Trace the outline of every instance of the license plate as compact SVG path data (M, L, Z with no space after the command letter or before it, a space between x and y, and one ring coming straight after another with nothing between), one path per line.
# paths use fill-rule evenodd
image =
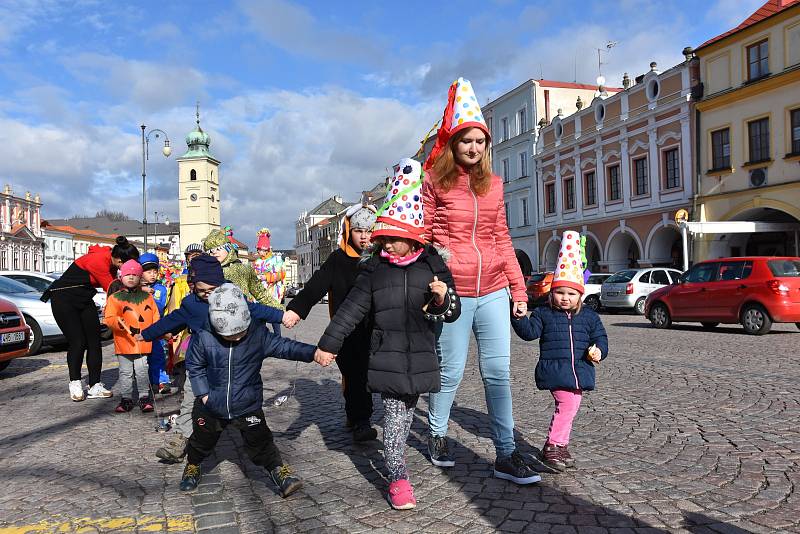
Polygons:
M609 297L618 296L619 293L617 292L607 292L606 295L607 296Z
M25 333L21 331L22 332L3 333L1 340L2 344L16 343L22 341L24 341L25 337Z

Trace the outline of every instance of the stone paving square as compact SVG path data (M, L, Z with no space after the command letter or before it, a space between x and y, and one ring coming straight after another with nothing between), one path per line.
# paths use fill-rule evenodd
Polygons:
M117 399L70 402L64 352L53 351L15 361L0 377L0 534L67 532L118 532L289 533L302 532L439 533L529 532L574 533L684 532L703 533L800 532L800 398L798 394L800 330L794 325L779 325L766 337L748 337L737 324L706 331L698 325L679 325L671 331L654 330L641 316L604 314L602 318L610 336L611 355L598 369L598 391L586 394L574 427L570 448L578 468L559 475L544 474L541 484L523 487L492 478L493 450L474 344L452 415L450 432L457 465L446 471L431 465L425 457L426 399L420 400L406 457L419 504L415 511L393 512L387 502L380 442L355 446L345 428L338 368L268 359L263 367L265 412L283 456L305 480L305 489L285 500L278 496L264 471L250 463L241 451L239 433L226 431L213 457L204 464L204 479L196 492L187 494L177 490L183 466L159 463L154 454L166 435L155 431L156 417L136 411L120 415L113 412ZM525 453L543 445L552 409L550 393L536 390L532 375L539 347L512 337L512 384L517 440ZM316 306L308 320L284 334L314 344L327 323L327 306ZM118 378L111 346L105 346L104 382L112 387ZM177 396L159 397L158 409L167 414L177 407ZM282 394L291 398L279 408L271 402ZM380 409L373 420L379 425Z

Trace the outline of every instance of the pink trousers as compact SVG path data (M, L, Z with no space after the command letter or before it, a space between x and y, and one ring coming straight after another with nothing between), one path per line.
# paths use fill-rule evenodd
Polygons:
M573 421L579 409L582 397L582 391L578 389L557 389L551 391L555 404L554 412L551 421L547 440L549 444L564 446L568 445Z

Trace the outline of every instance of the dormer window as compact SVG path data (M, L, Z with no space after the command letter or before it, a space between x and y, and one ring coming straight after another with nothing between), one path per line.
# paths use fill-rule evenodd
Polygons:
M768 39L763 40L747 47L748 81L759 79L769 74L769 50Z

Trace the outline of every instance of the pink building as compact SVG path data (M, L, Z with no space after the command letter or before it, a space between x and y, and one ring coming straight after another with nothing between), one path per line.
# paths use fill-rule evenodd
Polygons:
M32 196L30 192L26 192L24 198L15 196L10 185L5 185L0 202L0 269L39 271L44 270L44 240L40 226L41 221L40 214L41 203L39 195Z

